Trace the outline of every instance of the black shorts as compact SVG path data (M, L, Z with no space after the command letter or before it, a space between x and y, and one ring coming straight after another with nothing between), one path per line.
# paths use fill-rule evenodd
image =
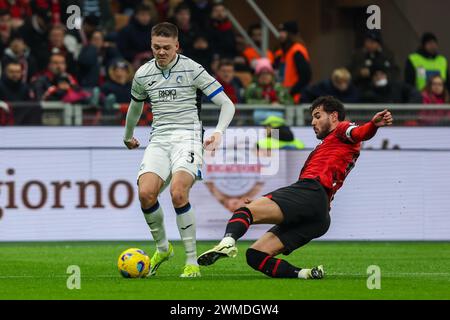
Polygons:
M324 188L318 181L311 179L302 179L289 186L281 188L264 196L278 204L284 216L284 221L280 224L273 227L268 231L276 235L285 246L285 250L283 254L287 255L296 249L306 244L313 239L324 235L327 231L330 225L329 206L329 202L327 194Z

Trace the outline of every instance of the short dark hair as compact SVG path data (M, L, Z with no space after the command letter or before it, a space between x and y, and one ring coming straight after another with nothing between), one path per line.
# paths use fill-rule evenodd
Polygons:
M151 13L151 7L148 5L144 3L139 3L141 4L136 5L134 12L136 14L140 13L141 12L146 12Z
M174 24L167 22L163 22L156 25L152 28L151 35L154 36L158 36L174 38L178 38L178 28Z
M311 114L316 108L322 106L325 112L330 113L335 112L335 110L338 114L338 120L341 121L345 120L346 115L344 106L341 101L336 98L332 96L321 96L313 101L310 110Z
M181 11L185 11L186 10L190 12L191 11L189 6L183 2L180 3L180 4L175 7L174 13L175 15L181 12Z

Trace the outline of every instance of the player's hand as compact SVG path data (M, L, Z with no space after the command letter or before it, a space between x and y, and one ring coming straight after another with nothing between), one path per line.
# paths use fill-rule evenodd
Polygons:
M124 141L124 143L128 149L134 149L139 147L140 145L139 141L135 138L133 137L132 139L128 141Z
M212 156L214 156L216 150L220 144L221 143L222 135L220 132L214 132L209 138L204 141L204 147L206 151L210 151Z
M254 200L247 198L245 198L244 202L247 206L249 204Z
M386 109L376 114L375 115L372 119L372 122L376 125L374 126L380 127L389 126L393 124L393 118L391 112Z

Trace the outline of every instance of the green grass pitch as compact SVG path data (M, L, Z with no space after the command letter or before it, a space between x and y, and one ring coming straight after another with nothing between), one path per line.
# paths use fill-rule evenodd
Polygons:
M319 264L324 264L326 276L323 280L307 281L295 279L272 279L246 266L245 251L250 242L240 242L238 258L224 259L209 267L202 267L202 279L179 279L184 261L184 251L181 242L174 242L175 256L160 267L159 273L155 278L135 279L124 279L118 273L116 263L119 254L128 247L139 247L152 254L154 249L150 242L85 242L43 243L0 243L0 299L162 299L173 300L208 299L339 299L450 299L450 242L333 242L319 241L311 243L288 256L287 260L295 265L309 267ZM81 289L68 290L66 284L68 276L65 271L69 265L78 265L81 270ZM371 265L378 265L381 270L381 289L367 289L367 268ZM198 242L198 253L211 247L212 242Z

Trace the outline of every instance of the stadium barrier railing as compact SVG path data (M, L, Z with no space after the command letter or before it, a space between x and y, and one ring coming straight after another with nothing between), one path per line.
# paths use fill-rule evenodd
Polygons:
M100 107L77 104L73 104L58 102L14 102L0 108L0 112L6 113L13 110L15 125L51 125L70 126L93 125L123 125L125 119L127 104L115 104L111 110L104 110ZM361 122L369 121L375 112L388 108L393 112L397 125L414 126L450 126L450 104L433 105L413 104L346 104L347 115L352 121ZM310 104L290 105L278 105L236 104L236 113L231 125L238 126L250 126L257 125L269 114L278 115L285 118L287 126L310 126L311 116L309 110ZM218 119L220 108L213 104L202 104L201 118L204 126L214 126Z

